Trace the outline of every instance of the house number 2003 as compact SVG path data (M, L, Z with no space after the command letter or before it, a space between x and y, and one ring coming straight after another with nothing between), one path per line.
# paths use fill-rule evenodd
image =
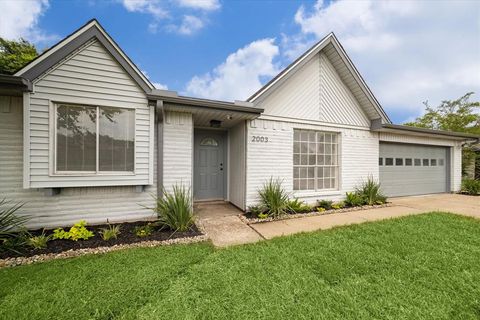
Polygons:
M265 143L269 142L269 141L268 137L264 136L252 136L252 140L250 141L255 142Z

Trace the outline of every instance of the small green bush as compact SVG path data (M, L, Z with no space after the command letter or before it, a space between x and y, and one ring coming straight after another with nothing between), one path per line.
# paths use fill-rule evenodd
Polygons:
M466 193L470 195L479 195L480 193L480 180L468 179L466 179L462 181L462 189L461 187L462 192Z
M330 210L332 209L333 201L329 200L321 200L319 201L318 202L318 207L322 208L326 210Z
M24 223L30 219L25 216L19 216L16 214L19 209L21 209L24 204L22 203L13 203L12 201L5 199L0 199L0 243L10 238L15 237L18 233L23 227Z
M287 214L288 212L289 197L287 193L283 188L281 180L277 179L270 178L270 180L264 183L263 187L258 191L260 198L260 205L266 209L266 214L275 218Z
M256 205L248 207L247 212L248 212L252 215L256 217L258 217L263 214L266 214L263 212L267 211L263 207L258 205ZM268 217L268 214L267 215Z
M357 193L355 192L347 192L346 195L346 199L345 197L344 204L348 207L354 207L364 205L362 197Z
M387 198L381 193L380 184L370 177L366 181L362 183L361 187L357 188L356 192L362 199L364 204L373 205L386 202Z
M118 235L121 233L120 230L121 229L120 225L113 226L109 224L107 228L101 228L101 230L99 232L103 240L108 241L112 239L117 239Z
M41 234L37 236L32 236L27 239L27 244L31 247L36 250L45 249L47 246L48 242L52 239L52 234L47 236L44 229Z
M163 197L157 198L155 211L156 211L159 221L162 225L167 227L172 230L184 232L190 229L194 223L191 194L190 189L183 186L174 185L172 193L170 193L163 189Z
M154 226L150 223L147 224L143 226L138 226L134 228L134 234L139 237L145 237L149 236L153 233L154 229Z
M265 213L260 213L256 216L260 219L265 219L269 217L269 215Z
M343 202L340 202L332 204L331 208L336 210L344 208L345 206Z
M74 241L83 240L87 240L95 235L94 234L94 233L86 228L86 221L82 220L73 225L67 233L63 228L58 228L54 230L53 235L53 239L68 239Z
M311 206L310 206L304 202L299 200L298 198L294 198L296 199L289 200L287 205L288 209L289 212L294 213L307 213L312 211L312 210Z
M2 239L0 243L0 252L11 252L19 254L22 254L25 250L25 248L28 244L28 231L27 233L25 229L21 231L16 233L13 236Z

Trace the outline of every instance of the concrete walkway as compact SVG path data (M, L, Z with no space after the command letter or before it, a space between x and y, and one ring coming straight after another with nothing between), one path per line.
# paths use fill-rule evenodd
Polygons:
M390 207L331 214L253 224L248 226L237 217L241 211L226 202L199 204L195 206L197 221L210 238L215 246L225 246L255 242L266 239L303 232L329 229L334 227L387 219L423 213L433 211L445 211L480 219L480 197L467 196L454 194L440 194L435 195L395 198L389 199L394 205Z
M220 247L256 242L264 239L258 234L258 233L240 220L238 216L242 212L231 204L218 201L220 202L214 202L198 203L194 205L194 211L197 224L207 235L215 246Z

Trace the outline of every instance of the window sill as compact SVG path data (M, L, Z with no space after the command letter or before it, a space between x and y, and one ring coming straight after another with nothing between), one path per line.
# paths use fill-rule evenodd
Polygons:
M136 176L135 172L98 172L100 173L94 172L60 172L56 173L50 174L51 177L89 177L108 176Z
M336 196L341 195L344 193L339 190L335 189L329 189L331 190L311 191L294 191L293 194L296 197L302 198L307 197L315 197L332 196Z

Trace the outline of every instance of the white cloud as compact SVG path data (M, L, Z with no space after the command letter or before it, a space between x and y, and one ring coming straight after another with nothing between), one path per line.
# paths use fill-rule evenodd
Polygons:
M262 77L271 77L280 72L274 62L274 58L279 54L279 47L274 43L275 39L262 39L253 42L229 55L226 60L212 71L201 76L196 76L191 79L187 85L186 90L186 94L207 98L228 100L245 99L262 86Z
M167 90L168 90L168 89L167 85L160 83L153 82L152 84L153 84L156 89Z
M201 19L192 15L184 15L181 22L179 26L173 24L168 26L168 31L175 32L184 35L191 35L195 33L204 27L205 25L204 21Z
M8 39L15 40L23 38L35 43L48 43L58 39L58 36L48 34L38 28L39 19L45 12L49 6L48 0L21 0L13 1L1 0L0 5L1 18L0 21L0 36Z
M216 0L175 0L170 2L159 0L122 0L123 6L130 12L136 12L151 15L153 19L148 26L148 31L152 33L156 33L160 30L164 30L168 32L174 32L183 35L192 35L205 27L208 21L208 17L206 12L214 11L220 8L220 3ZM176 14L179 9L174 6L186 9L196 10L197 14ZM175 10L175 14L171 13Z
M442 100L456 98L472 90L480 94L480 27L479 21L480 3L473 1L437 1L434 6L428 1L380 1L368 0L360 1L340 0L326 4L319 0L312 8L300 7L293 20L300 26L301 33L284 37L282 43L282 54L290 59L299 54L315 41L323 37L331 31L335 33L377 97L387 110L405 118L421 114L423 107L421 102L428 99L433 106Z
M124 6L128 11L133 12L147 13L153 16L158 19L162 19L168 17L169 15L168 11L162 7L161 1L157 0L123 0L122 2Z
M207 11L211 11L219 9L221 6L218 0L177 0L177 2L179 6L189 8L203 10Z

